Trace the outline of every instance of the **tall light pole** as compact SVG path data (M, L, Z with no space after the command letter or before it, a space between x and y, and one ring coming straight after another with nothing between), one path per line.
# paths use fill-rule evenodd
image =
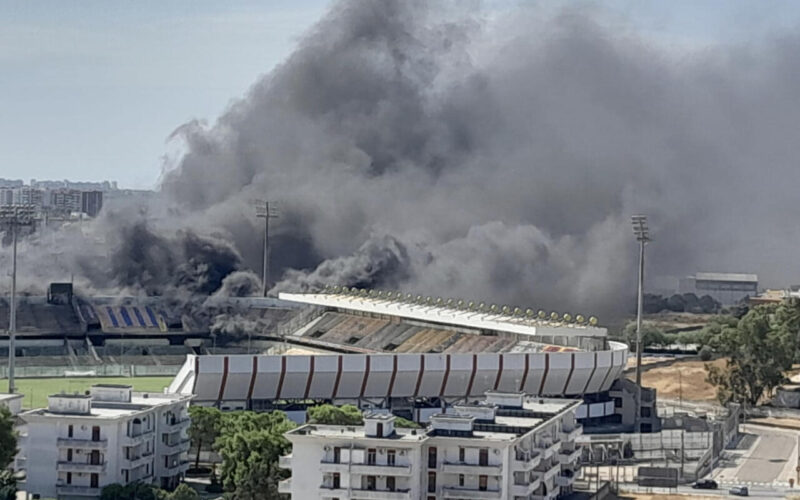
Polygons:
M636 357L637 355L636 368L637 400L636 417L636 432L641 432L640 424L642 400L641 393L641 373L642 351L643 348L641 328L642 324L643 302L644 270L645 245L651 240L647 223L647 215L634 215L632 218L633 229L640 246L639 261L636 332Z
M262 284L262 294L265 298L269 289L270 275L270 257L269 234L269 222L270 218L278 218L278 213L274 202L263 200L259 200L255 202L256 210L256 217L264 218L265 224L264 242L263 251Z
M14 393L16 389L15 384L15 345L16 323L16 285L17 251L18 230L19 226L33 225L34 206L30 205L16 205L12 206L0 207L0 223L8 227L12 235L12 270L11 295L9 305L10 309L9 316L9 349L8 372L8 393Z

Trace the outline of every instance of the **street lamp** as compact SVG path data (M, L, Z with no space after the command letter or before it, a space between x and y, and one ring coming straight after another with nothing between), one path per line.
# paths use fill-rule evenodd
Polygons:
M642 323L643 301L644 269L645 244L652 240L649 235L649 229L647 225L647 216L639 214L631 217L635 236L640 245L639 260L638 286L637 303L636 338L636 354L637 358L636 365L636 380L637 388L636 431L641 432L640 425L642 397L641 396L641 372L642 350L643 349L641 327Z
M15 393L15 345L16 323L16 285L17 251L18 227L32 225L35 208L33 205L14 205L12 206L0 207L0 224L8 227L12 235L12 277L9 319L9 350L8 373L8 393Z

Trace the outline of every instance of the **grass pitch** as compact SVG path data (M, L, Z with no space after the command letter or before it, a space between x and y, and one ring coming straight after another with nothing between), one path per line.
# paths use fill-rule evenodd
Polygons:
M163 392L163 389L169 385L173 377L61 377L57 378L16 378L17 392L24 395L23 408L28 409L47 407L47 396L60 393L83 393L94 384L124 384L133 385L134 391L149 392ZM4 379L1 383L8 383Z

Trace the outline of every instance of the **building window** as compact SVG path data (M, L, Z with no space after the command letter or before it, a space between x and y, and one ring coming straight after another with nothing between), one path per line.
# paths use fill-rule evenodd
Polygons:
M337 464L341 462L341 448L339 447L334 447L333 452L333 463Z
M480 475L479 478L479 490L481 491L485 491L487 490L488 476L484 475Z
M368 449L367 452L367 465L375 465L376 463L376 449Z
M68 426L68 437L71 438L73 437L73 425L71 424L69 425Z
M436 473L434 472L429 472L428 475L428 492L431 493L435 493L436 491Z
M93 426L92 429L92 441L96 441L94 442L100 441L100 427L98 426Z
M387 465L392 466L396 465L396 451L394 450L387 450Z
M460 447L459 450L459 462L461 463L465 463L465 449L464 447Z
M428 467L431 468L436 468L437 466L437 451L436 447L430 447L428 450Z
M395 477L389 475L386 479L386 486L387 490L391 491L395 491L396 487L395 481Z
M67 452L67 460L68 462L72 462L73 458L73 449L68 449Z
M90 487L93 488L98 488L99 486L99 478L98 474L94 473L92 473L90 477Z
M72 484L72 474L71 472L67 472L66 483L69 484L67 485Z
M366 489L369 490L375 490L376 488L376 477L374 476L367 476L366 479Z
M479 465L482 466L488 466L488 452L489 452L488 448L481 448L479 452Z
M377 423L377 436L379 437L383 437L383 423Z
M463 474L459 474L459 478L458 483L460 487L463 487L464 485L465 479Z

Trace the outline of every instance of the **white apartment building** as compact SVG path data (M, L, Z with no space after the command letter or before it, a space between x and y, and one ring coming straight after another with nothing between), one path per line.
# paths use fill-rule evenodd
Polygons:
M188 408L191 397L156 393L134 393L130 385L93 385L88 395L56 395L48 397L48 408L24 412L19 415L25 423L20 444L23 459L17 461L26 471L26 492L45 498L56 498L60 499L98 497L103 487L114 483L125 484L136 481L144 481L165 488L173 488L179 483L188 466L186 457L189 447L188 431L189 423Z
M292 499L361 500L465 499L550 500L571 493L581 451L574 440L582 431L575 418L575 411L581 401L561 399L528 399L524 395L488 392L485 403L474 405L457 405L448 409L448 413L433 416L425 429L395 429L393 415L372 413L364 415L364 426L344 426L307 424L285 434L293 446L292 453L279 461L282 468L291 469L294 477L280 482L280 492L291 494Z

